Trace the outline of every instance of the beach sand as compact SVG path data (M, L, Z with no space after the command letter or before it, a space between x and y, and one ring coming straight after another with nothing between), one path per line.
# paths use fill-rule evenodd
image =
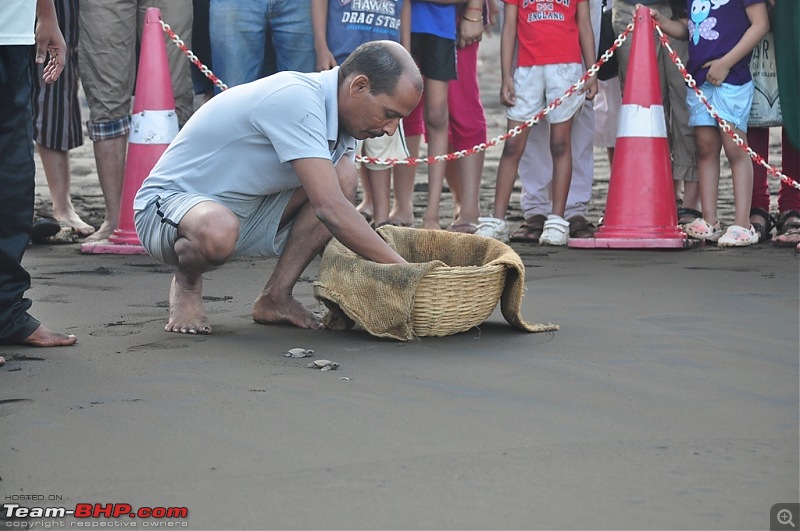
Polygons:
M117 526L173 523L203 529L767 529L773 503L798 501L798 260L793 251L764 245L730 250L707 247L673 251L580 250L513 244L526 266L526 292L521 313L530 321L559 323L558 332L530 335L509 327L497 309L485 324L460 335L402 343L374 338L360 330L332 332L253 324L250 305L275 265L275 259L237 259L206 275L204 298L215 333L207 337L164 333L171 269L145 256L81 255L77 245L31 245L23 260L32 277L33 314L52 328L78 335L76 346L62 349L0 348L7 362L0 370L0 490L7 504L74 508L78 503L187 508L189 517L168 522L124 517L109 522ZM104 209L89 145L72 152L75 205L96 226ZM491 136L501 133L505 121L497 96L497 36L482 44L482 80ZM306 369L307 360L283 357L294 346L315 349L316 355L342 364L336 372ZM609 172L602 149L597 151L593 221L603 211ZM319 310L311 290L320 262L315 259L294 292L305 305ZM488 153L481 205L489 207L500 147ZM40 170L37 191L40 206L46 202L47 190ZM723 216L730 215L730 192L723 192ZM425 194L418 192L416 206L420 217Z

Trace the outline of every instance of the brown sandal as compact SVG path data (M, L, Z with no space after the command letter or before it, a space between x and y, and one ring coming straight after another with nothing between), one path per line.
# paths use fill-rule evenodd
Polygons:
M791 210L781 214L776 225L777 227L777 235L772 240L772 244L777 247L796 247L800 241L800 212Z
M568 219L570 227L570 238L593 238L596 230L594 226L585 219L582 215L575 215Z
M509 240L512 242L517 242L538 243L540 237L543 231L545 223L547 219L544 215L538 214L523 222L519 228L512 232L509 236Z

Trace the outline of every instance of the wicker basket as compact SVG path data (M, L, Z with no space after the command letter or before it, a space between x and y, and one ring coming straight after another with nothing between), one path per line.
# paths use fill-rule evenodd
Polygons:
M465 331L484 322L492 313L500 300L504 287L507 268L500 264L477 266L443 267L432 270L423 276L417 287L412 313L413 330L417 336L445 336Z

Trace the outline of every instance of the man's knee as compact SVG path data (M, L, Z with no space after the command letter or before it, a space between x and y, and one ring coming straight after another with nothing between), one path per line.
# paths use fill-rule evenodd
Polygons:
M188 230L182 231L185 238L207 261L217 264L225 262L234 254L239 234L240 223L237 217L230 211L226 209L214 209L192 220ZM176 243L176 252L178 248Z

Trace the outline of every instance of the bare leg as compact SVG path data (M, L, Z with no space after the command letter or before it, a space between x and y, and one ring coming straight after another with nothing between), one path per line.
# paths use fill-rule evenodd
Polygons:
M683 201L682 206L686 208L692 208L699 211L701 207L700 200L700 188L699 181L683 181Z
M373 220L374 212L371 184L367 168L362 164L360 168L360 181L362 188L362 199L358 206L355 208L369 221Z
M703 217L709 224L713 225L718 221L717 210L718 188L720 172L720 153L722 142L719 130L715 127L702 126L695 128L695 135L697 146L696 154L697 158L697 168L699 180L701 207Z
M300 209L294 220L285 248L265 286L253 305L252 315L255 322L261 324L292 324L300 328L323 329L322 321L293 296L293 289L300 276L313 259L324 247L332 236L316 217L310 204L306 202Z
M456 161L449 161L445 163L445 180L450 191L453 202L453 224L458 218L460 213L461 191L461 182L459 176L458 168L456 166ZM452 145L448 145L448 152L454 151Z
M366 172L372 197L373 215L373 222L376 227L380 224L387 221L389 216L392 171L391 169L375 170L367 168Z
M260 324L276 324L285 323L292 324L301 328L320 329L324 327L319 318L293 297L293 289L301 275L316 255L320 253L331 238L331 234L316 216L302 188L298 188L292 196L281 221L281 226L293 220L285 247L271 275L261 293L253 304L252 316L254 321ZM358 175L341 172L337 165L337 172L342 190L348 199L354 199Z
M36 330L26 338L19 343L22 345L37 347L47 347L68 346L74 344L77 340L76 336L69 334L69 335L52 331L40 324Z
M446 155L448 146L448 113L447 94L448 82L429 79L425 79L424 110L426 129L428 137L428 156ZM428 165L428 200L423 220L423 228L432 229L441 229L439 215L439 210L445 171L445 164L441 162Z
M121 136L114 139L94 142L94 152L98 175L106 206L106 212L104 221L99 229L85 240L94 241L106 240L118 226L121 206L121 198L123 186L127 141L127 137Z
M724 133L721 136L725 153L731 168L734 197L734 208L735 224L750 229L749 215L751 206L753 179L753 168L751 160L748 154L738 147L730 136ZM735 128L735 133L747 142L746 133Z
M458 204L459 208L455 216L455 220L454 224L464 224L477 223L480 215L479 197L479 193L484 161L484 152L479 152L457 160L455 166L457 170L459 183L458 190Z
M513 189L517 176L520 160L524 151L530 129L525 127L522 133L514 137L509 137L506 142L503 149L497 171L493 212L494 217L500 219L504 219L506 215ZM522 124L520 122L508 120L507 125L509 129Z
M225 207L212 201L205 201L191 208L179 223L178 232L179 236L174 246L179 262L179 268L171 281L169 300L169 321L165 327L165 331L194 334L208 334L212 332L202 301L203 273L225 262L233 255L238 237L239 223L235 215Z
M39 153L47 180L55 219L69 224L79 236L88 236L95 231L94 227L85 223L75 211L70 196L70 174L69 155L68 151L54 150L37 143L36 145Z
M389 220L395 223L402 225L413 226L414 222L413 203L413 191L416 172L416 166L406 165L396 165L393 170L394 198L394 205L389 215ZM421 134L405 138L411 158L418 158L421 138Z

